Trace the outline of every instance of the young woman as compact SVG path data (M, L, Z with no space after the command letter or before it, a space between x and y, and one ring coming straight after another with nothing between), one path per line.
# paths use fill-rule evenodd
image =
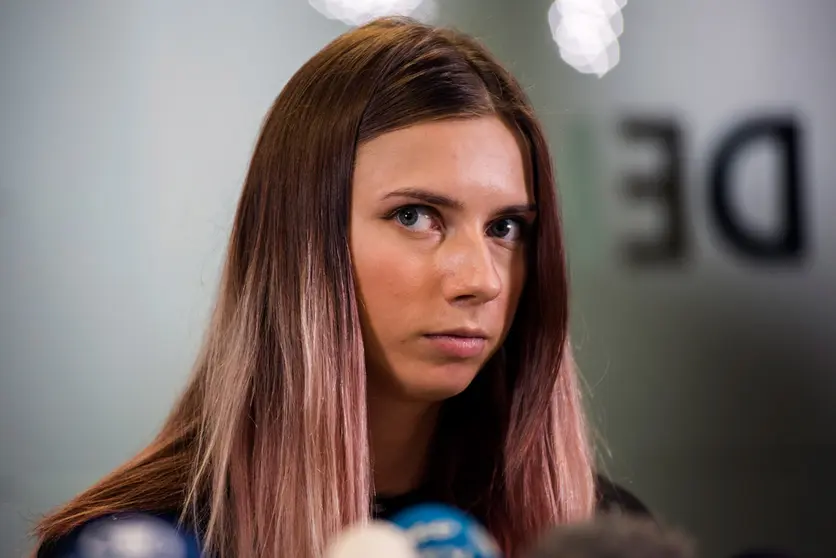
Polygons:
M408 504L429 500L446 502L475 514L512 556L553 524L583 520L618 497L613 486L596 479L567 333L567 281L552 164L543 132L518 82L479 44L465 35L403 19L382 19L339 36L303 66L289 81L265 119L238 206L214 314L191 381L155 441L123 466L42 521L37 529L40 557L61 557L112 514L140 512L196 534L207 554L224 557L316 557L335 532L373 516L386 517Z

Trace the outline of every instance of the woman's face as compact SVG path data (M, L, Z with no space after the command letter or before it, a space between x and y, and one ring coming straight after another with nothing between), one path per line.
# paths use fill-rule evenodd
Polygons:
M525 280L527 234L535 214L520 146L514 134L496 117L419 124L383 135L359 147L354 175L351 210L350 245L360 306L370 390L412 400L439 401L464 391L487 360L501 346L510 327Z

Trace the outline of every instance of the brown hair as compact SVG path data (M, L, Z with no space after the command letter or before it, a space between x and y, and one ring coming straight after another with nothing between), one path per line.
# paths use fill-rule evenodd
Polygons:
M347 235L353 168L358 145L384 133L423 121L497 115L519 134L527 148L539 216L530 246L528 278L508 340L466 391L445 403L427 477L439 496L482 517L507 552L520 548L550 525L587 518L594 507L592 463L567 332L567 282L553 171L545 136L519 84L479 43L463 34L401 18L385 18L347 32L322 49L292 77L275 102L263 124L236 213L216 306L192 379L156 439L136 457L44 519L36 529L41 542L54 540L95 517L121 511L181 511L185 520L201 526L205 545L221 556L319 556L325 541L347 525L368 519L373 495L366 418L364 353Z

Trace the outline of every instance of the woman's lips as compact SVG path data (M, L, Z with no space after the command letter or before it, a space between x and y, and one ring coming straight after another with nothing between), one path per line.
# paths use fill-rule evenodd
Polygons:
M424 336L435 350L450 357L463 359L476 357L483 352L487 344L487 340L485 337L456 335L452 334L430 334Z

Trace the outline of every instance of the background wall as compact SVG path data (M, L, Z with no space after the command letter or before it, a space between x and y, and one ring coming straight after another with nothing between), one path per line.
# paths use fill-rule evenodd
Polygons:
M834 519L827 500L836 494L832 471L836 465L836 353L829 338L836 329L836 256L829 246L836 231L836 163L830 155L836 140L836 110L833 106L836 5L826 0L701 0L632 0L625 9L620 65L601 79L577 73L562 62L550 36L547 1L438 0L439 19L481 36L525 83L552 138L565 207L574 287L574 336L591 394L590 407L612 456L601 458L612 475L642 497L660 516L695 533L705 556L726 556L747 546L777 545L803 556L831 556L836 549L826 530ZM0 495L0 556L17 556L27 548L25 534L32 518L90 484L150 440L187 376L204 326L235 204L261 119L287 79L310 56L347 26L324 18L303 0L256 0L233 7L217 2L4 1L0 3ZM802 229L808 242L802 256L791 261L755 261L735 251L716 224L709 201L713 155L725 137L741 122L773 114L791 117L798 127ZM629 174L659 174L666 164L665 152L620 133L626 118L665 119L680 131L679 178L669 181L682 192L685 251L672 260L645 265L627 264L624 245L635 238L655 238L666 232L664 205L625 196ZM745 225L765 235L781 224L779 160L767 142L741 149L731 173L731 203Z
M594 392L593 406L613 453L612 470L667 518L698 534L705 556L726 556L749 545L793 549L800 556L834 556L836 547L827 530L836 518L829 503L836 490L836 381L833 336L836 326L836 255L833 251L836 163L831 155L836 135L836 109L833 104L835 39L826 26L836 21L836 3L809 1L787 3L774 1L698 2L640 0L626 5L620 65L601 80L571 72L553 59L540 32L519 33L532 44L524 51L542 53L518 59L533 83L532 90L558 145L572 246L576 339L581 345L581 362ZM774 115L790 120L797 127L801 230L805 248L796 259L755 259L736 250L718 225L710 200L716 152L737 127ZM629 174L658 174L667 161L653 143L627 140L620 133L620 122L636 118L672 120L681 132L680 178L686 251L676 260L640 266L625 264L623 245L635 238L657 238L666 225L663 205L626 196ZM742 226L765 236L780 228L783 215L781 154L766 140L741 147L729 173L729 198ZM519 28L540 29L547 2L531 2ZM592 138L585 158L578 123Z

